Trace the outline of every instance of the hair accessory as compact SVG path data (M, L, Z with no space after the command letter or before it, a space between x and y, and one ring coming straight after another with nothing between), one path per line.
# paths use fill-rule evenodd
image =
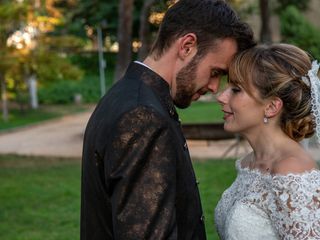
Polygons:
M312 114L313 114L316 126L315 127L318 143L320 143L320 82L319 78L317 74L319 70L319 64L316 60L312 62L312 67L308 72L307 76L308 75L310 82L306 85L310 86L311 92L311 98ZM301 80L305 81L303 78Z

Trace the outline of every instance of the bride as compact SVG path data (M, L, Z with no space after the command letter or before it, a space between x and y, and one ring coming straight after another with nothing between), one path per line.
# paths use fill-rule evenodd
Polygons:
M320 81L318 77L319 65L315 60L312 64L309 55L299 48L286 44L276 44L268 46L257 46L237 55L231 64L229 71L229 85L217 98L222 107L225 122L224 126L225 130L242 134L252 146L253 152L244 157L236 162L238 176L229 189L224 192L215 210L215 222L217 230L221 239L253 240L268 239L320 239L320 172L314 159L305 152L299 141L315 134L320 140Z

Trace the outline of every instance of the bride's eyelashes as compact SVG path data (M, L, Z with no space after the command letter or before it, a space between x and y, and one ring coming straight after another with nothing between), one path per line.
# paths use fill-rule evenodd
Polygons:
M241 88L237 87L232 87L231 89L232 93L236 94L240 92L241 92Z
M240 89L242 88L234 84L230 83L229 82L229 87L231 91L233 94L237 94L237 93L241 92L242 89Z

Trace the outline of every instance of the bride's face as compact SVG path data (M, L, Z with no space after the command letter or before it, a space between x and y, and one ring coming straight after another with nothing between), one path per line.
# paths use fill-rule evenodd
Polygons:
M265 109L265 105L259 101L257 92L253 93L254 98L248 94L244 89L238 86L232 84L228 84L227 88L222 92L221 92L217 98L218 101L221 105L224 113L224 127L226 131L244 134L245 135L249 134L257 129L263 125L263 121ZM255 89L252 90L255 91Z

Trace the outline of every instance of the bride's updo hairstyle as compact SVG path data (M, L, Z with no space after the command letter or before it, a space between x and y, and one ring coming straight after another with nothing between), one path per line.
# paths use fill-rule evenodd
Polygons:
M233 60L229 69L229 81L234 84L240 86L250 95L259 101L252 93L252 85L257 89L261 99L266 99L270 97L279 97L283 102L283 107L280 120L281 127L288 136L297 141L310 137L314 134L314 119L311 113L311 98L310 87L301 78L306 77L308 82L309 80L307 73L311 68L311 61L310 57L306 52L295 46L287 44L274 44L272 45L260 45L239 53Z

